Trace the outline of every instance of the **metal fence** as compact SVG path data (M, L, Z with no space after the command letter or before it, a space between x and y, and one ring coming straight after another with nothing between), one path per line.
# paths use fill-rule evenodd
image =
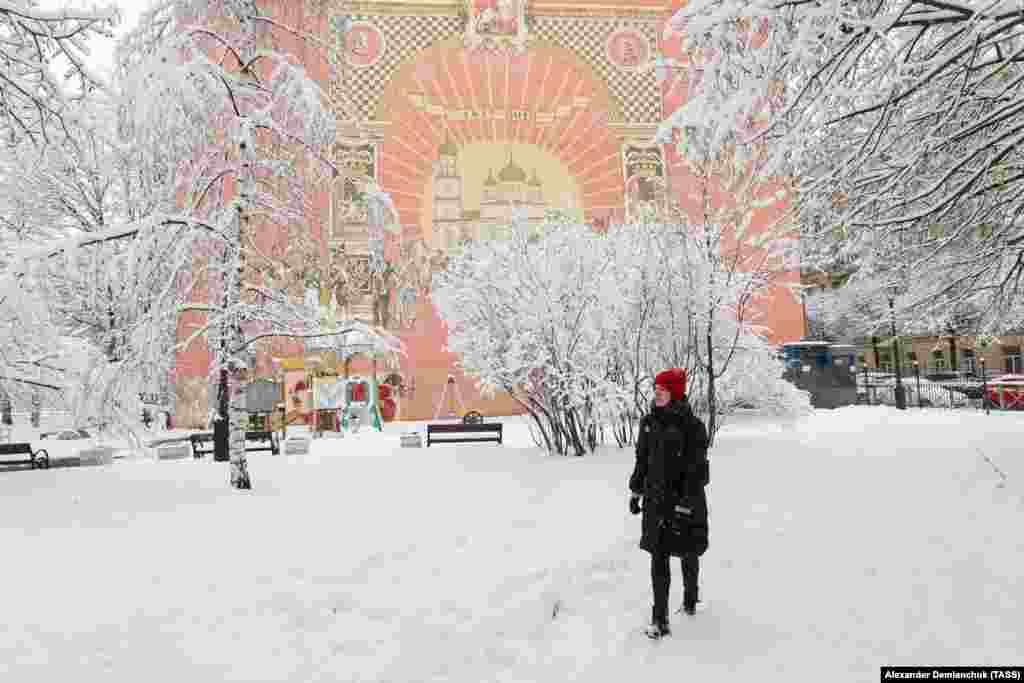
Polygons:
M932 407L965 409L1012 410L1024 409L1024 387L1021 388L1021 397L1012 389L1000 384L993 384L992 380L1004 374L997 371L987 371L983 377L980 372L926 374L913 367L903 370L900 379L904 392L906 408L921 408ZM897 379L896 373L864 368L857 372L857 385L858 403L873 405L896 405Z

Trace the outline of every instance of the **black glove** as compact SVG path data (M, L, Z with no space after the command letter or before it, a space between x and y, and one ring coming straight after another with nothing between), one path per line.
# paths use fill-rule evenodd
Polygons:
M629 510L631 514L636 515L641 513L640 496L635 494L630 496L629 503Z

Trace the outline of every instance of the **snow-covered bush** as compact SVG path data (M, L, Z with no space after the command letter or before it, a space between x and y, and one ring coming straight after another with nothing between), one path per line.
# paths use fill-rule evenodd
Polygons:
M449 330L447 349L458 355L464 372L477 379L484 391L506 390L531 416L539 443L550 452L583 454L594 447L599 422L624 408L629 401L619 385L610 379L602 346L609 319L599 301L613 299L613 268L606 239L583 225L551 225L540 238L531 238L531 227L517 214L508 241L473 242L461 255L450 259L448 269L435 275L432 298Z
M509 240L472 243L434 278L432 298L448 328L448 349L459 356L462 369L487 391L506 390L531 416L539 445L554 453L581 455L594 449L608 426L621 446L634 439L636 423L650 404L652 375L663 369L677 366L690 368L690 397L699 415L723 417L741 403L763 406L782 412L798 413L810 407L808 397L781 379L783 366L754 325L725 303L745 291L742 280L719 277L714 292L707 289L715 265L704 259L687 226L640 223L618 225L601 235L585 225L562 221L545 224L534 238L527 223L517 216ZM701 360L709 341L720 399L712 403L707 397L707 363Z

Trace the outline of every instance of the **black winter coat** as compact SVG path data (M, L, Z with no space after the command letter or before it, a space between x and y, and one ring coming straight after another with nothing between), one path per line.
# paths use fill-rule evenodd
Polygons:
M690 553L704 554L708 546L708 512L704 487L710 482L707 455L708 436L704 423L695 415L684 397L682 401L674 401L664 408L655 408L641 420L636 447L636 464L629 482L630 492L643 496L643 507L641 548L652 553L667 553L674 556ZM689 508L691 514L680 514L675 511L677 504Z

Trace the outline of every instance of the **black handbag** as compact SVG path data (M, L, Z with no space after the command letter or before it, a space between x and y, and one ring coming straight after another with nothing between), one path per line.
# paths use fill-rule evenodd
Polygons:
M672 533L688 537L690 526L693 520L694 510L692 506L688 505L685 502L675 505L671 513L666 520L666 525Z
M701 556L708 548L708 537L706 524L699 515L698 507L691 501L684 499L673 507L671 513L664 518L663 523L664 540L673 548L687 548Z

